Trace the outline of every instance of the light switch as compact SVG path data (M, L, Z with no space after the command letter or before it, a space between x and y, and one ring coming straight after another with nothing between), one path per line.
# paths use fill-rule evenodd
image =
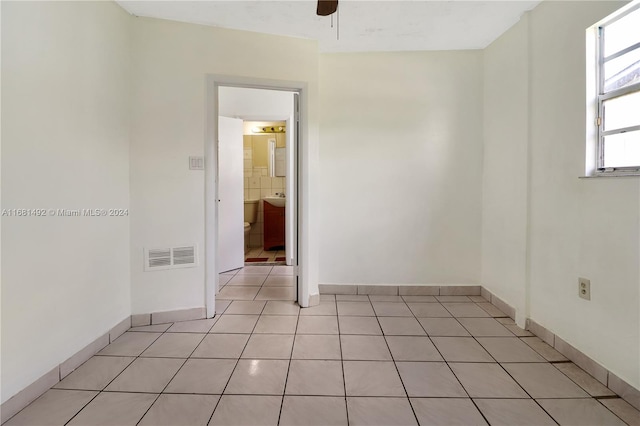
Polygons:
M204 170L204 157L194 156L190 156L189 159L189 169L192 170Z

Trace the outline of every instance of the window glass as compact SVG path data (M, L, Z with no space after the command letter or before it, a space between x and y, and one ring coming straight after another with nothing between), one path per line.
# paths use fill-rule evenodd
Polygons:
M606 168L619 167L633 167L639 165L640 155L640 131L631 131L629 132L615 134L604 137L604 149L603 156L604 162L603 166Z
M605 62L604 67L604 93L617 89L629 86L633 84L640 83L640 47L616 58ZM640 27L638 30L640 34Z
M605 131L640 125L640 92L633 92L633 93L603 101L604 121L604 129Z
M636 43L640 42L640 14L637 10L609 24L605 28L605 37L604 56L606 57L616 53Z

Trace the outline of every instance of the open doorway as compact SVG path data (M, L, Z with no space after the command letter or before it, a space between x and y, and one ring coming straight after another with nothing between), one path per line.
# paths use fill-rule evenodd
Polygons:
M287 161L291 150L292 141L288 138L291 134L287 119L282 121L266 120L262 121L248 120L243 121L244 233L244 265L292 265L293 240L292 229L293 217L289 211L293 197L289 189L293 173L292 162ZM223 102L225 98L222 91L227 92L230 88L222 88L220 93L221 101L221 114L224 110ZM286 104L293 104L287 93L275 93L279 96L285 95ZM219 162L225 162L220 157Z
M207 132L208 138L207 163L217 166L207 178L206 247L206 261L206 283L207 315L211 316L215 311L215 293L218 289L219 273L234 265L223 258L228 254L226 238L232 238L235 243L229 246L241 246L239 263L236 256L236 266L244 266L246 249L256 249L258 238L262 249L275 249L280 261L290 266L294 272L296 301L300 301L302 283L298 276L300 262L298 252L300 238L298 225L299 203L299 137L300 115L298 111L300 89L216 81L212 75L208 81L209 111L214 113L216 120L208 121ZM274 209L281 212L284 219L282 241L264 243L268 217ZM249 225L256 226L253 239L245 240L246 217L244 213L245 202L258 202L260 215ZM265 143L267 158L265 162L248 162L249 149L253 147L253 135L257 144ZM229 128L235 128L236 135L225 141ZM235 188L233 195L226 192L229 188ZM234 183L230 186L224 179L232 179ZM233 207L224 204L233 200Z

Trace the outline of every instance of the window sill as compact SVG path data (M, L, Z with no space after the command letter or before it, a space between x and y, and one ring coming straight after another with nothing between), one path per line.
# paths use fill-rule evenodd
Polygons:
M607 178L613 178L636 177L640 177L640 172L611 172L607 173L599 173L591 175L579 176L578 179Z

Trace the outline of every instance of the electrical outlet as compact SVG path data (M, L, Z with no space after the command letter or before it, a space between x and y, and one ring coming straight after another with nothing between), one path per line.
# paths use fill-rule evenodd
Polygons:
M579 290L578 288L579 293L579 297L584 299L589 300L591 299L590 282L591 281L585 278L579 278Z

